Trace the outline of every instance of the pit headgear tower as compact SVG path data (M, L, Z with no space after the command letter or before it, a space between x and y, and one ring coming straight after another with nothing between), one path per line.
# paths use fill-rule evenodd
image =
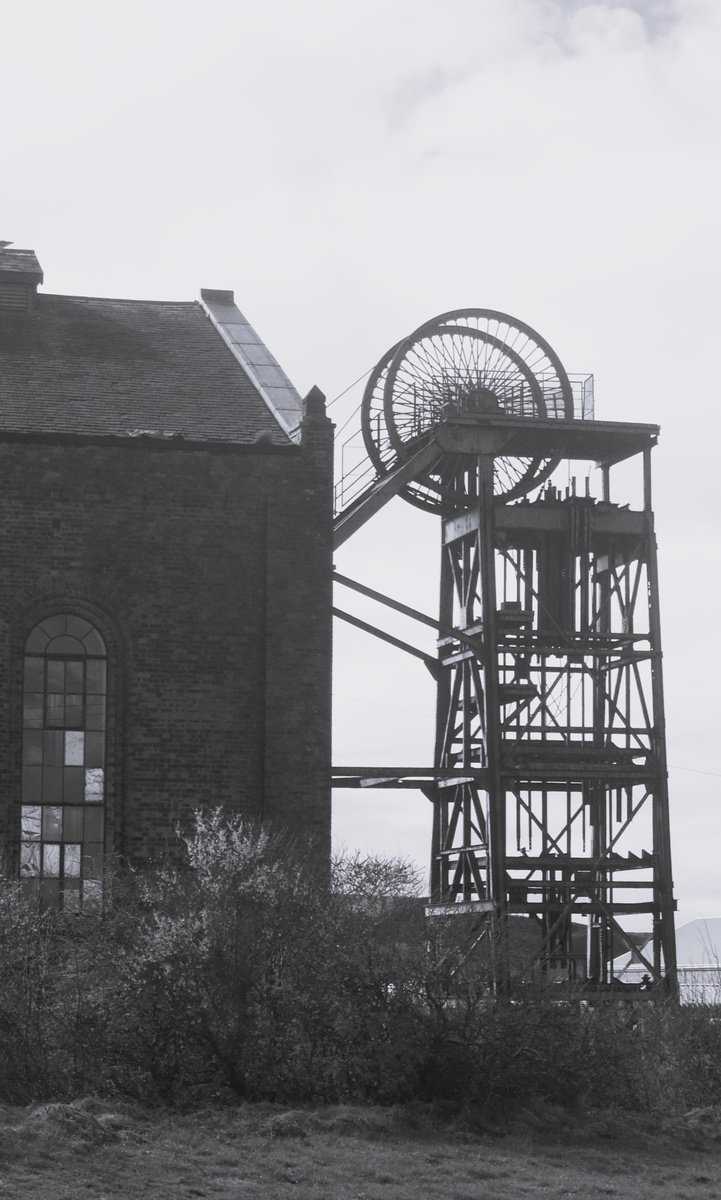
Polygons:
M512 932L525 917L537 931L534 971L593 989L614 989L613 957L635 947L627 931L649 923L654 937L641 958L652 987L675 993L675 950L656 547L651 496L651 452L659 432L655 425L594 421L591 380L570 380L553 349L532 328L498 311L468 308L434 318L389 350L370 376L362 405L362 435L376 478L335 520L339 544L395 493L440 518L442 536L437 662L437 715L434 766L418 781L433 804L431 912L471 914L493 934L496 986L504 991L513 978ZM637 468L640 502L634 508L611 497L611 469L622 462ZM600 494L591 494L590 467L600 466ZM579 463L586 485L577 491L570 464ZM564 459L570 463L560 489L557 468Z

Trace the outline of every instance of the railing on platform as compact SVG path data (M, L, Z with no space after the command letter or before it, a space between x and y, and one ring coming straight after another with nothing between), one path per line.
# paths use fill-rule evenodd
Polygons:
M360 434L355 435L340 446L340 477L334 488L334 515L348 508L357 498L371 486L377 476L376 469L368 458ZM352 455L354 460L350 466Z
M574 419L585 420L594 420L594 375L572 375L568 377L571 384L574 404Z
M337 439L337 482L334 489L334 511L337 515L355 502L371 485L377 477L377 472L367 455L360 427L358 426L341 442ZM448 401L439 407L437 390L426 398L419 394L413 396L411 422L406 428L413 435L420 436L439 423L439 415L453 412L468 413L479 410L474 405L478 400L471 395L455 396L448 388ZM503 401L503 412L508 416L534 418L538 415L534 399L528 386L515 381L506 388L499 386ZM573 401L573 420L594 420L594 375L568 375ZM554 419L569 419L563 395L557 385L557 377L537 376L541 387L547 416ZM378 425L377 444L381 443L381 414L375 414ZM350 422L346 421L339 432L344 433ZM360 418L360 406L353 416Z

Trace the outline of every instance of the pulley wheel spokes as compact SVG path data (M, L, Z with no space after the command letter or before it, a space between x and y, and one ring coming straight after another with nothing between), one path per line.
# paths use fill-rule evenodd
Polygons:
M573 417L571 384L555 352L532 328L496 310L467 309L451 311L431 320L389 350L371 374L363 396L362 425L365 447L378 473L383 475L415 453L441 424L456 417L474 419L497 415L531 418ZM438 466L404 488L402 494L414 504L437 511L451 511L468 506L476 498L477 478L470 456L458 453L444 456ZM557 459L506 457L495 458L494 493L504 501L525 494L540 484L557 465Z

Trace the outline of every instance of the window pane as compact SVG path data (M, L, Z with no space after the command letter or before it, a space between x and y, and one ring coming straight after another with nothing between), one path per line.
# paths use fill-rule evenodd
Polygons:
M24 726L27 728L42 728L44 712L43 703L43 693L26 693L24 701Z
M74 694L81 694L83 690L84 676L84 662L75 660L70 660L66 662L65 688L66 692Z
M84 808L77 806L65 806L63 809L63 837L66 842L81 842L83 838L83 818Z
M44 909L57 909L59 905L59 878L44 878L41 882L41 904Z
M88 693L105 693L106 669L106 665L105 660L91 659L86 662L86 684Z
M99 911L102 905L102 884L100 881L88 880L84 880L82 888L82 906L84 911Z
M81 853L81 846L78 844L66 844L64 848L64 876L75 877L80 877Z
M85 767L102 767L104 764L104 745L105 737L103 732L90 732L85 735Z
M65 663L61 660L53 660L51 659L47 661L47 688L49 692L58 693L64 692L65 688Z
M54 806L43 806L42 813L42 826L43 838L46 840L60 840L62 832L62 808Z
M82 767L66 767L64 771L64 781L63 800L65 804L82 803L84 799L84 771Z
M63 731L46 731L44 734L44 753L43 760L45 766L62 766L64 759L64 736Z
M106 651L104 642L97 630L93 629L83 640L87 654L105 657Z
M85 739L85 734L80 731L67 731L64 736L65 749L64 760L66 766L84 766Z
M82 643L74 638L66 636L53 637L49 643L46 650L46 654L59 655L71 655L76 657L84 655L84 647Z
M85 619L71 615L67 615L66 620L66 630L67 634L81 640L85 637L88 632L93 628Z
M60 804L62 801L63 767L56 767L45 767L43 771L43 803L48 804Z
M24 668L24 687L26 692L40 692L44 690L45 683L44 678L44 666L45 660L41 657L26 657Z
M102 845L94 844L85 844L83 847L82 864L82 871L84 879L100 879L102 876L103 864L103 850Z
M85 771L85 801L95 803L103 801L103 791L104 773L102 768L92 768Z
M46 699L46 724L51 727L58 727L62 728L65 723L64 715L65 703L65 699L64 694L58 693L48 693Z
M25 730L23 737L23 763L38 765L43 762L43 735L41 730Z
M65 634L66 630L66 618L65 614L60 614L46 619L42 622L40 627L46 634L50 638Z
M22 838L26 841L37 840L40 838L41 826L41 810L39 806L23 806L21 810L21 824Z
M39 843L21 843L21 855L20 872L22 876L37 876L40 872L40 852L41 848Z
M60 846L53 844L46 844L42 846L43 852L43 875L58 878L60 870Z
M96 695L88 695L87 708L85 722L85 728L89 731L100 731L105 729L105 700L104 696Z
M40 654L44 653L49 640L48 636L40 627L36 627L29 636L26 642L25 649L27 654Z
M84 723L83 716L83 700L82 695L66 694L65 701L65 727L78 729L82 728Z
M86 842L91 843L102 843L103 837L103 811L100 809L90 809L85 811L85 816L84 837Z
M27 766L23 768L22 785L22 801L27 804L39 803L41 798L42 768L33 766Z
M80 885L79 881L72 880L65 880L63 887L63 892L62 907L65 912L76 913L80 912Z

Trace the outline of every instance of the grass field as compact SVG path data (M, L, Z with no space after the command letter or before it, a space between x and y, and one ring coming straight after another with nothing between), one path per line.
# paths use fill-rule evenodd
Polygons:
M562 1112L536 1111L519 1117L507 1131L401 1110L331 1108L288 1111L265 1105L204 1110L191 1114L160 1112L90 1098L76 1103L0 1109L0 1197L10 1200L114 1200L121 1197L136 1200L284 1200L288 1198L363 1200L512 1200L556 1197L697 1200L721 1196L721 1111L704 1110L664 1121L626 1114L589 1116L574 1120Z

